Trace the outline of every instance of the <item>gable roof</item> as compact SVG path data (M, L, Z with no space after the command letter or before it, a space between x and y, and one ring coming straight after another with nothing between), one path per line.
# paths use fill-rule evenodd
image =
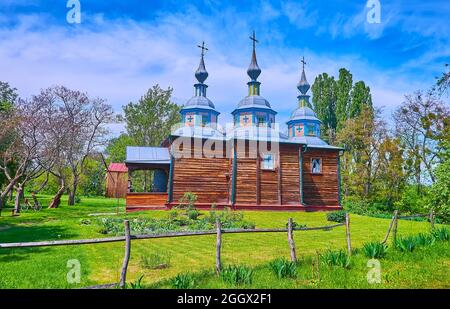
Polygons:
M108 167L108 172L128 172L128 169L124 163L110 163Z
M170 158L169 149L164 147L147 147L127 146L126 151L126 158L125 163L144 163L165 164L170 164Z

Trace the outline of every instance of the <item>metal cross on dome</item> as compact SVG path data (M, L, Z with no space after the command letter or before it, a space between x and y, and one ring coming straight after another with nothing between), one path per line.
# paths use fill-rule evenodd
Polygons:
M206 42L202 41L202 45L198 45L198 47L202 50L201 52L201 56L204 56L205 55L205 51L209 50L206 46L205 48L205 43Z
M255 32L256 31L253 31L253 35L249 37L253 42L253 49L255 49L255 44L260 42L256 39Z
M247 115L245 115L243 119L245 123L247 123L249 119Z
M193 118L191 115L187 118L189 122L192 122Z
M302 66L303 71L304 69L304 65L305 67L306 63L304 59L304 55L301 60Z

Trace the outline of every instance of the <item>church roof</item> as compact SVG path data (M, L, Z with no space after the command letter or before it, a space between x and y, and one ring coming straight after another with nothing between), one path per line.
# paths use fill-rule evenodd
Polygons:
M259 108L272 110L270 104L264 97L257 95L250 95L252 96L247 96L240 101L235 111L238 110L250 108Z
M289 121L302 120L311 120L320 122L320 121L317 117L315 112L310 108L306 106L301 106L303 107L299 107L292 113Z
M183 107L183 109L189 109L198 108L215 110L215 106L214 106L213 102L206 97L202 96L193 96L193 97L189 99Z
M168 148L162 147L148 147L126 146L126 158L125 163L141 163L162 164L170 164L170 156Z

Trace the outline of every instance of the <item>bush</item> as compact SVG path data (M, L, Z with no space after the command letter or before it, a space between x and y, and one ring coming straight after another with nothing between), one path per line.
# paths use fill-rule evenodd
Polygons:
M197 196L195 193L189 192L185 192L181 198L180 198L178 207L181 209L183 209L190 210L195 209L195 203L197 200Z
M297 274L297 263L293 262L290 261L285 258L279 258L269 263L269 266L278 278L296 278Z
M407 236L409 237L398 237L395 241L395 247L401 251L404 252L413 252L417 245L417 242L416 237L412 236Z
M439 228L434 228L431 233L432 236L437 240L444 241L448 241L449 239L449 231L446 227L443 227Z
M253 270L250 268L246 266L240 265L230 265L228 266L223 268L220 274L222 279L224 281L234 285L250 284L252 283L253 275Z
M327 213L327 220L329 221L341 223L345 222L345 220L346 212L343 210L339 210L341 211L331 212Z
M435 241L436 240L434 236L431 234L427 234L419 233L416 237L416 241L417 245L422 246L427 246L432 245Z
M320 256L322 261L325 265L332 266L337 266L345 268L349 268L350 266L350 259L347 253L343 250L335 251L328 250Z
M187 211L187 217L192 220L197 220L198 216L199 218L200 212L196 209L192 209Z
M167 268L170 266L170 262L171 258L170 254L166 253L155 252L147 255L143 256L140 257L140 263L142 267L150 269L160 269Z
M184 274L179 274L175 277L170 280L170 285L171 283L172 288L179 289L190 289L194 287L195 286L195 282L194 275L189 273L182 273Z
M387 251L387 245L380 242L371 242L363 245L363 250L366 257L379 259L384 257L386 255Z

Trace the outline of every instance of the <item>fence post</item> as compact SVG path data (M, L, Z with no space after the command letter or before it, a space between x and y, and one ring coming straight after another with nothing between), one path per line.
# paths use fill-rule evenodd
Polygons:
M398 210L396 210L395 209L394 214L391 221L386 234L385 237L382 242L383 244L387 242L388 238L394 223L395 223L396 218L397 216Z
M350 229L350 219L348 211L345 216L346 235L347 247L349 256L351 256L351 246Z
M120 284L119 284L121 288L124 288L126 283L126 274L129 261L130 257L131 243L130 229L129 222L128 220L124 220L125 234L125 254L122 267L120 280Z
M216 222L217 235L216 248L216 264L215 266L216 274L219 274L221 269L221 252L222 232L222 227L220 219L217 219Z
M392 234L393 232L393 238L394 244L397 238L398 219L398 212L396 209L394 216L394 220L393 229Z
M431 229L434 229L434 225L435 221L434 211L432 209L430 212L430 216L429 218L431 226Z
M297 262L296 252L294 239L293 238L293 222L292 218L289 218L288 221L288 244L289 242L291 261L293 262Z

